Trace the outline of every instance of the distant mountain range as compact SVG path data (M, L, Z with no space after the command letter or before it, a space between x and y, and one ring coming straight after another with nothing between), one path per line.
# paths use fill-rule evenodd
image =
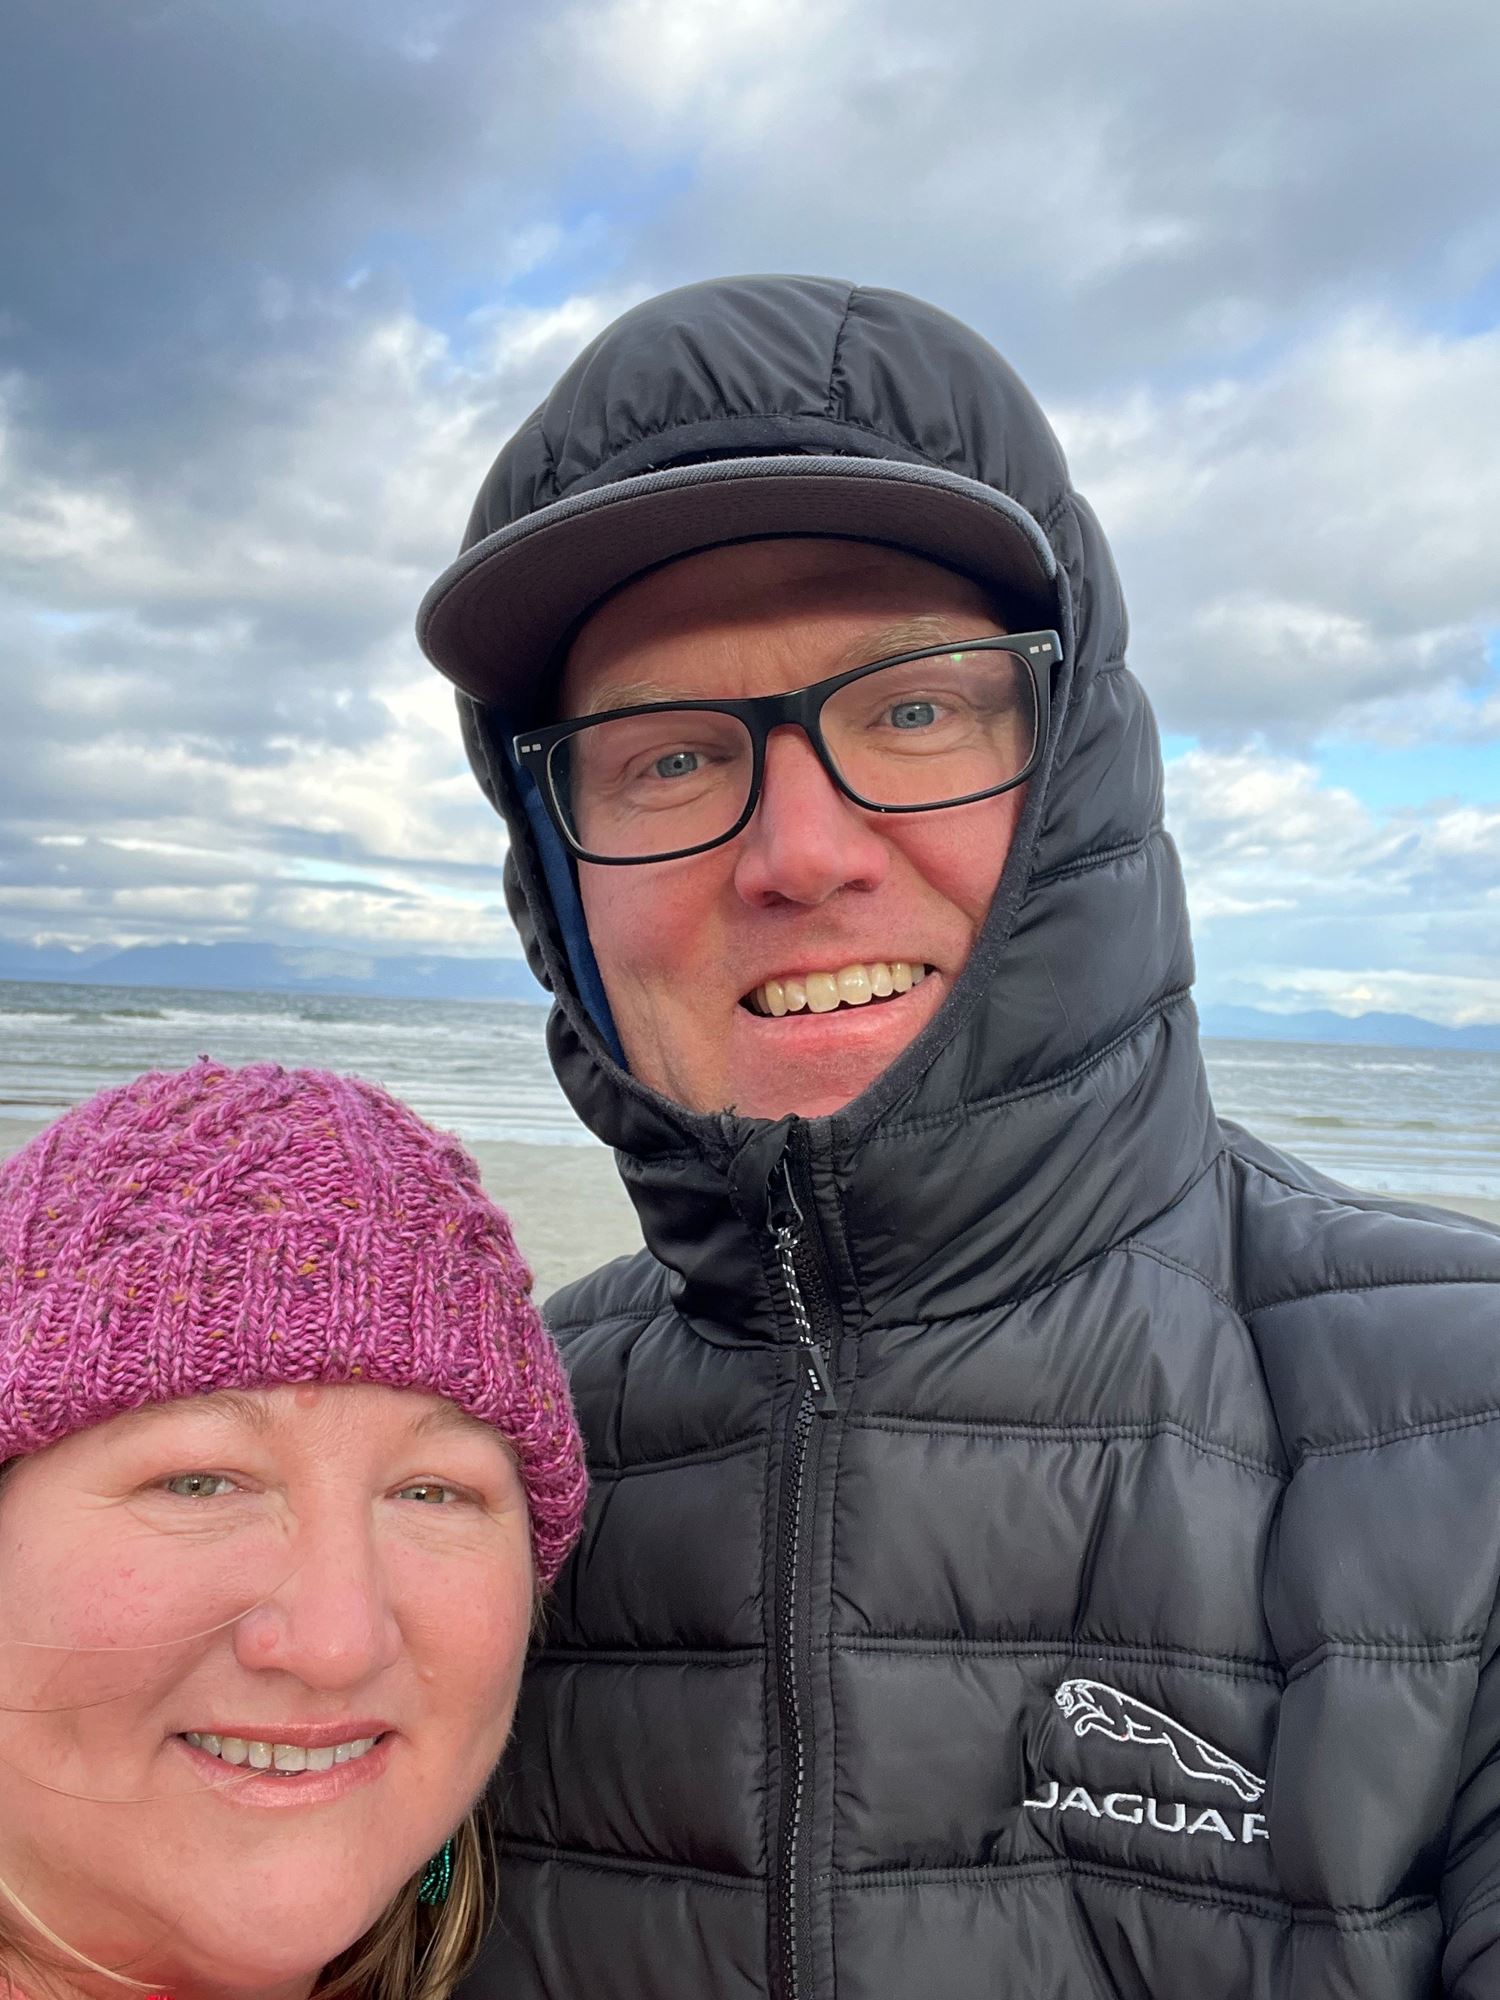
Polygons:
M1350 1017L1326 1010L1279 1014L1245 1006L1208 1004L1200 1007L1200 1023L1206 1037L1336 1044L1500 1052L1500 1024L1477 1024L1456 1029L1403 1013L1372 1012Z
M377 955L334 946L287 947L255 942L142 944L122 950L39 949L0 941L0 980L59 982L126 987L323 994L389 998L422 998L545 1003L547 996L521 958L473 959L439 955Z
M547 997L521 959L365 953L337 946L288 947L256 942L143 944L122 950L100 947L77 951L0 942L0 980L236 991L311 993L388 998L428 998L545 1004ZM1219 1038L1487 1051L1500 1051L1500 1023L1451 1028L1411 1015L1383 1012L1346 1016L1327 1010L1277 1014L1253 1007L1209 1003L1199 1008L1204 1035Z

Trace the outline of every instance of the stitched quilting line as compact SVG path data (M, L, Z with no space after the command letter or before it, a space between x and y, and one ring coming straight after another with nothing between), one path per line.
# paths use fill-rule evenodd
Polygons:
M1006 1314L1074 1284L1107 1258L1144 1253L1211 1293L1232 1315L1238 1327L1249 1332L1233 1301L1217 1289L1204 1274L1145 1245L1137 1233L1117 1243L1106 1244L1055 1276L1043 1278L1020 1291L993 1302L991 1310ZM923 1331L950 1325L967 1325L973 1318L972 1306L951 1313L905 1317L867 1327L865 1332ZM1167 1211L1178 1206L1209 1175L1227 1149L1221 1148L1210 1156L1199 1172L1166 1205ZM1160 1217L1158 1213L1141 1224L1140 1230L1151 1228Z
M1343 1295L1358 1296L1371 1292L1461 1286L1488 1287L1500 1286L1500 1272L1459 1272L1405 1273L1311 1287L1305 1291L1247 1304L1243 1309L1247 1317L1270 1312L1285 1307ZM1316 1198L1316 1191L1298 1189L1294 1191Z
M734 1438L660 1457L634 1459L629 1462L611 1465L589 1462L588 1470L591 1480L614 1480L640 1473L649 1473L726 1460L764 1450L768 1444L768 1433L759 1429Z
M1435 1436L1488 1425L1500 1418L1500 1407L1486 1406L1478 1410L1425 1420L1352 1439L1339 1439L1303 1444L1298 1451L1297 1466L1315 1457L1341 1455L1376 1450L1424 1436Z
M960 1125L1010 1104L1019 1103L1063 1089L1099 1068L1164 1014L1190 1003L1190 988L1184 987L1166 993L1146 1008L1123 1030L1094 1053L1031 1084L977 1098L949 1110L899 1122L887 1122L872 1137L871 1143Z
M1291 1192L1351 1213L1380 1213L1386 1206L1385 1198L1377 1195L1361 1195L1355 1191L1304 1186L1231 1146L1226 1149L1246 1175L1255 1175ZM1389 1279L1362 1280L1275 1297L1246 1310L1270 1310L1308 1298L1325 1296L1327 1290L1356 1292L1385 1288L1389 1284L1462 1283L1494 1284L1500 1281L1500 1275L1492 1271L1471 1276L1446 1274L1429 1277L1419 1273L1408 1273ZM1452 1214L1451 1225L1464 1234L1466 1222L1478 1229L1484 1227L1475 1219Z
M1070 690L1063 717L1064 727L1071 727L1075 717L1080 715L1096 690L1097 684L1105 679L1126 675L1133 677L1128 662L1122 657L1114 657L1103 662L1086 676L1081 674L1075 677Z
M1108 1424L1050 1424L1020 1420L945 1419L904 1416L900 1413L851 1414L847 1425L852 1429L1030 1442L1103 1444L1149 1440L1158 1436L1169 1436L1197 1450L1283 1484L1288 1474L1279 1464L1169 1419Z
M647 1324L658 1321L664 1324L671 1324L676 1318L667 1307L654 1306L649 1308L616 1310L595 1317L557 1322L552 1321L543 1316L549 1332L556 1338L610 1327Z
M1288 1924L1355 1932L1385 1929L1421 1915L1434 1907L1436 1898L1413 1896L1376 1906L1295 1904L1274 1894L1188 1883L1142 1868L1124 1869L1073 1858L1049 1859L944 1868L872 1870L862 1874L841 1874L834 1877L834 1893L845 1898L871 1888L877 1891L935 1884L974 1886L1011 1877L1052 1875L1098 1882L1109 1888L1160 1896L1195 1908L1214 1907Z
M1448 1927L1449 1938L1456 1935L1462 1925L1500 1902L1500 1883L1479 1891L1460 1906Z
M835 1871L824 1876L840 1898L928 1884L976 1885L1006 1879L1054 1876L1091 1880L1110 1888L1159 1896L1196 1908L1222 1908L1286 1924L1354 1932L1390 1928L1425 1914L1436 1905L1433 1897L1407 1897L1379 1906L1343 1905L1313 1906L1296 1904L1274 1896L1183 1883L1142 1870L1111 1869L1106 1865L1048 1858L966 1867L879 1870L857 1875ZM735 1893L763 1893L765 1878L759 1875L735 1876L674 1863L616 1856L502 1836L498 1844L502 1855L542 1864L628 1875L647 1880L681 1881Z
M539 1863L636 1876L646 1880L683 1881L707 1888L739 1893L762 1893L766 1878L758 1874L734 1875L685 1865L642 1858L632 1858L503 1836L496 1839L500 1855Z
M669 1645L633 1648L600 1648L589 1646L548 1646L533 1660L532 1665L573 1665L580 1664L628 1667L659 1665L697 1667L711 1669L759 1666L765 1657L765 1646L744 1645L715 1652L698 1649L682 1649Z
M1185 1672L1209 1673L1236 1680L1257 1680L1279 1688L1284 1677L1279 1661L1231 1654L1214 1654L1189 1648L1105 1641L1079 1636L1052 1641L1027 1638L980 1640L942 1638L905 1634L832 1635L828 1643L832 1652L924 1657L985 1658L1049 1661L1107 1661L1164 1667Z
M1287 1665L1286 1676L1288 1686L1314 1671L1328 1660L1346 1659L1378 1665L1437 1666L1463 1664L1480 1656L1483 1633L1459 1635L1449 1641L1357 1640L1329 1637Z
M1162 822L1156 821L1145 833L1134 839L1116 843L1109 847L1092 850L1052 869L1034 872L1028 890L1034 891L1087 874L1100 871L1118 861L1139 855L1158 842L1164 830Z

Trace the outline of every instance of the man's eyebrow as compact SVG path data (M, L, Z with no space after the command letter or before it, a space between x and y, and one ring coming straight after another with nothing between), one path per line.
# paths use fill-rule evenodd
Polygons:
M656 703L682 702L703 697L659 682L642 681L603 688L580 704L573 719L579 719L604 712Z
M832 673L875 662L904 653L990 635L977 633L972 624L955 621L950 613L922 613L860 637L845 648L840 663L829 669Z
M814 674L813 679L822 679L846 670L904 653L994 634L976 633L972 624L942 613L923 613L853 639L825 674ZM705 698L701 690L690 692L661 682L641 681L604 688L581 704L572 719L581 719L609 711L658 703L684 702Z

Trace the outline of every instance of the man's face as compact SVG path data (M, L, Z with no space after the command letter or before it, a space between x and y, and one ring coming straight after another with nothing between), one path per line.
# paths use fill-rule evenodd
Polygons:
M587 925L629 1068L641 1080L698 1113L732 1107L746 1116L828 1115L857 1097L934 1016L967 958L992 900L1022 806L1024 787L961 807L902 815L873 814L849 802L828 779L804 733L791 727L774 730L767 744L763 793L749 825L730 842L685 859L623 867L578 864ZM1004 633L980 586L913 555L848 541L805 539L738 544L677 560L623 588L582 625L565 664L561 710L566 717L651 700L750 696L790 690L901 651ZM911 990L817 1012L812 1005L776 1018L757 1010L756 994L768 981L799 982L821 1008L831 1000L826 976L864 967L878 992L891 965L914 967Z

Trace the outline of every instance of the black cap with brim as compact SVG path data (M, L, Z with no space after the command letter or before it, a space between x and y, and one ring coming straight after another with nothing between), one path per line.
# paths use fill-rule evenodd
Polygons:
M780 536L836 536L884 544L941 563L993 588L1010 618L1044 626L1056 623L1055 557L1039 525L1017 502L987 484L930 466L883 459L825 456L761 455L668 467L582 491L529 514L470 546L431 586L418 611L417 636L425 654L460 690L521 725L532 719L564 643L585 613L631 578L679 557L729 543Z

